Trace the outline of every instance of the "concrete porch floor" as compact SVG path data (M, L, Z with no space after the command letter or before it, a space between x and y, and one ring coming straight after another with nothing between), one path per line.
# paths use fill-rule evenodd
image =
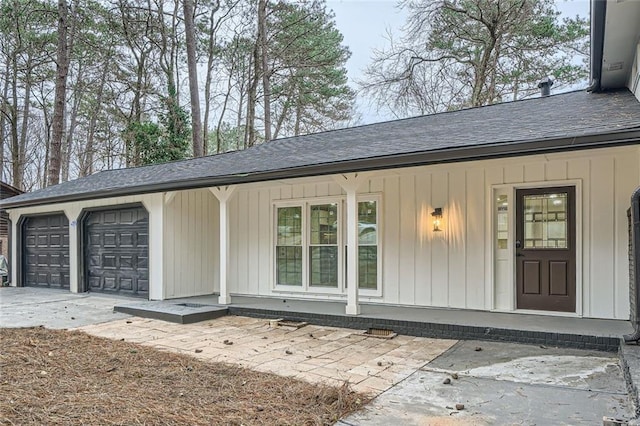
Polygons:
M402 334L429 337L507 341L613 351L617 350L622 336L631 333L633 329L629 321L582 318L577 317L477 311L468 310L361 304L361 315L348 317L345 313L345 304L340 302L257 297L232 296L228 309L230 314L266 318L284 318L309 322L313 324L362 329L371 327L391 329ZM160 302L134 301L140 307L159 307L165 309L182 304L217 305L217 296L211 295L167 300Z

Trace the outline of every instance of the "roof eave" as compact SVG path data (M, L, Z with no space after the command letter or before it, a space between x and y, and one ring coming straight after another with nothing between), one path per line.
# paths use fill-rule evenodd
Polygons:
M519 142L487 144L478 146L449 148L435 151L426 151L328 163L262 172L201 178L115 189L102 190L85 193L11 202L10 199L0 204L2 208L9 209L59 203L135 195L218 186L231 185L336 174L428 165L519 156L546 153L629 145L640 143L640 127L601 134L595 134L578 137L570 137Z

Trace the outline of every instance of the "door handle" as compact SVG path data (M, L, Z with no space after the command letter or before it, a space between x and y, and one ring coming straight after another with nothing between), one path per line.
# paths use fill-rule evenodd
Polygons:
M519 253L516 253L516 257L525 257L525 255L521 253L517 252Z

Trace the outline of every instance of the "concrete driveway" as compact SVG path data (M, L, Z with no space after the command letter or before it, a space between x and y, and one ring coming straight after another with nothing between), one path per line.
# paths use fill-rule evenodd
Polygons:
M128 315L113 312L113 306L117 303L122 303L123 298L97 294L74 294L64 290L30 287L0 287L0 327L36 327L41 325L53 329L64 329L105 322L128 317Z
M588 351L494 342L460 341L448 351L419 369L405 380L382 394L360 412L340 421L341 426L398 424L409 425L587 425L603 424L603 416L627 420L634 417L617 354Z
M113 306L129 299L92 294L71 294L65 291L34 288L0 288L0 327L22 327L39 326L76 329L102 337L125 340L181 353L208 360L235 363L255 370L296 377L312 382L339 385L348 380L356 390L378 396L360 412L341 420L338 425L443 425L522 424L585 425L602 424L603 417L633 419L633 409L628 397L617 354L506 343L444 340L398 336L391 340L364 337L356 330L308 325L299 329L273 326L268 320L229 316L194 324L184 325L133 317L113 312Z

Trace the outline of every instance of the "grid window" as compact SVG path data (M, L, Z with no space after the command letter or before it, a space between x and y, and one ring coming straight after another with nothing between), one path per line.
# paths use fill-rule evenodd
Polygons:
M341 215L342 201L335 200L322 203L306 201L294 206L276 206L276 242L275 247L276 285L297 287L304 290L315 289L320 292L345 289L346 285L346 256L347 248L344 241L346 228ZM375 199L358 201L357 210L357 265L359 273L358 285L360 289L374 291L379 290L379 221L378 212L379 202Z
M359 288L376 290L378 278L378 240L377 201L363 201L358 203L358 260Z
M309 209L310 229L310 233L309 262L310 286L321 287L338 287L338 203L331 203L329 204L311 205Z
M282 207L277 209L277 234L276 257L276 267L277 283L283 285L302 286L302 209L299 205L292 207Z
M568 247L567 228L568 206L568 193L555 193L553 194L532 195L524 197L524 242L525 248L538 249L565 249Z

